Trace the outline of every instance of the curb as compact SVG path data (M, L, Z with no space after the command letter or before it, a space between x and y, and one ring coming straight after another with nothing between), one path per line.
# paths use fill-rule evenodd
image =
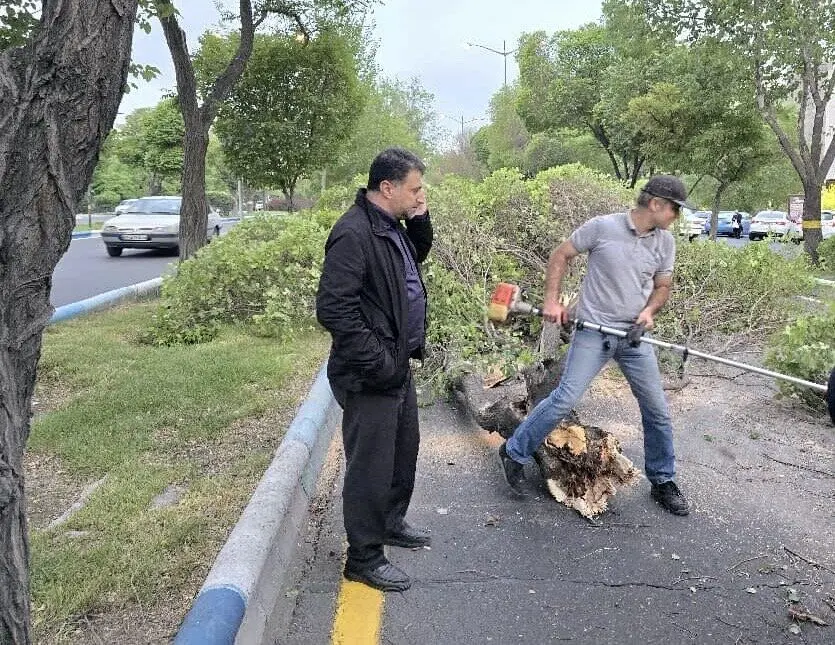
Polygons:
M81 315L108 308L126 300L134 300L146 296L158 295L163 279L160 277L106 292L83 300L58 307L50 319L48 324L57 323Z
M273 643L266 639L276 622L274 615L280 593L293 582L294 557L308 516L310 502L340 414L322 366L305 401L292 422L273 459L215 562L174 640L174 645L220 645Z
M72 232L72 239L100 238L101 236L99 231L84 231L80 232Z

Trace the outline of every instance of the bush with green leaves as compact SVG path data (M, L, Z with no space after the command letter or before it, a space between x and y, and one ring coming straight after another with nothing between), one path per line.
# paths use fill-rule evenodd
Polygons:
M279 337L314 325L314 300L323 258L327 229L305 214L279 216L266 214L242 221L226 235L216 240L179 266L178 271L165 279L162 287L161 302L147 340L156 344L194 343L209 340L214 337L222 324L242 323L250 326L255 334Z
M766 364L773 370L801 378L805 380L825 385L835 364L835 344L833 340L835 325L835 303L830 303L825 313L804 315L788 325L771 339L766 357ZM826 406L824 394L812 389L780 381L780 389L788 395L796 397L816 409L823 410Z
M767 338L800 313L802 305L797 296L811 293L813 286L810 266L804 255L788 259L765 244L749 244L738 249L722 242L703 241L692 243L680 240L678 246L671 297L656 319L656 335L674 343L699 344L712 348L720 347L724 351L752 344L762 346Z
M835 273L835 235L822 241L817 248L817 252L822 269L828 273Z
M527 180L515 169L499 169L480 183L449 174L439 184L430 187L429 200L435 231L435 241L425 272L429 294L429 355L426 372L439 384L446 380L445 372L460 364L500 365L508 374L533 359L534 355L530 348L540 329L540 320L521 318L512 319L507 326L497 329L486 319L486 305L496 284L503 281L519 284L533 301L541 300L544 271L552 248L566 237L574 227L594 215L623 209L629 198L620 184L580 166L572 165L547 171ZM574 291L579 277L579 268L566 281L566 292Z
M207 197L209 204L225 214L231 213L236 205L236 201L232 194L227 191L207 191Z
M507 374L531 358L540 330L540 321L522 317L512 319L507 326L496 328L485 319L486 306L496 283L504 281L519 284L532 302L541 302L545 269L550 252L581 224L599 214L622 211L634 200L634 193L607 177L576 164L550 169L529 180L513 169L498 170L480 183L450 175L430 190L429 201L435 229L435 242L426 269L429 298L429 359L426 366L431 377L459 363L500 364ZM798 315L800 302L795 296L811 292L810 268L803 257L790 260L762 245L750 245L737 250L724 243L700 242L691 244L682 240L679 246L671 300L657 318L656 336L674 342L721 349L763 344L766 338ZM581 256L572 266L563 283L563 295L575 295L586 264Z

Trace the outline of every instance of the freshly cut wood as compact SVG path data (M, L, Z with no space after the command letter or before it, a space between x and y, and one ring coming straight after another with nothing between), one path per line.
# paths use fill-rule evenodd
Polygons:
M585 517L591 518L605 511L610 497L614 495L620 487L634 483L638 479L639 472L628 458L622 453L618 438L596 426L585 426L579 423L565 422L552 431L535 454L535 459L546 482L547 488L556 500L577 511Z
M601 428L582 424L573 411L565 421L551 432L535 454L535 459L548 489L556 500L590 518L606 511L609 500L619 488L631 484L638 478L639 472L622 452L617 438ZM508 439L537 403L557 387L563 366L562 361L546 360L527 368L523 373L494 386L492 378L488 378L486 387L484 375L473 373L463 375L455 385L456 394L474 419L482 428Z

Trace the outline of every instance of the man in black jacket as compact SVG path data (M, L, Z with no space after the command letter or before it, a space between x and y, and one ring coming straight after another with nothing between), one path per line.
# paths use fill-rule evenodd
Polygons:
M412 584L407 574L387 561L383 545L417 548L430 545L429 532L410 526L405 519L414 486L419 436L416 395L409 358L423 359L425 341L426 293L419 266L431 250L433 233L422 182L425 166L415 155L397 147L382 151L371 164L367 189L359 189L354 205L335 223L326 244L324 265L317 295L317 318L333 337L327 373L333 393L343 410L342 429L346 463L343 497L343 513L348 545L344 577L387 591L404 591Z

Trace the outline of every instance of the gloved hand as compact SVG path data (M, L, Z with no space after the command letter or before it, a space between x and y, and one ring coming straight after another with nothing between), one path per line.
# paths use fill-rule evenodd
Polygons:
M626 338L630 346L631 347L636 348L640 345L642 336L645 330L645 326L642 322L629 327L626 333Z

